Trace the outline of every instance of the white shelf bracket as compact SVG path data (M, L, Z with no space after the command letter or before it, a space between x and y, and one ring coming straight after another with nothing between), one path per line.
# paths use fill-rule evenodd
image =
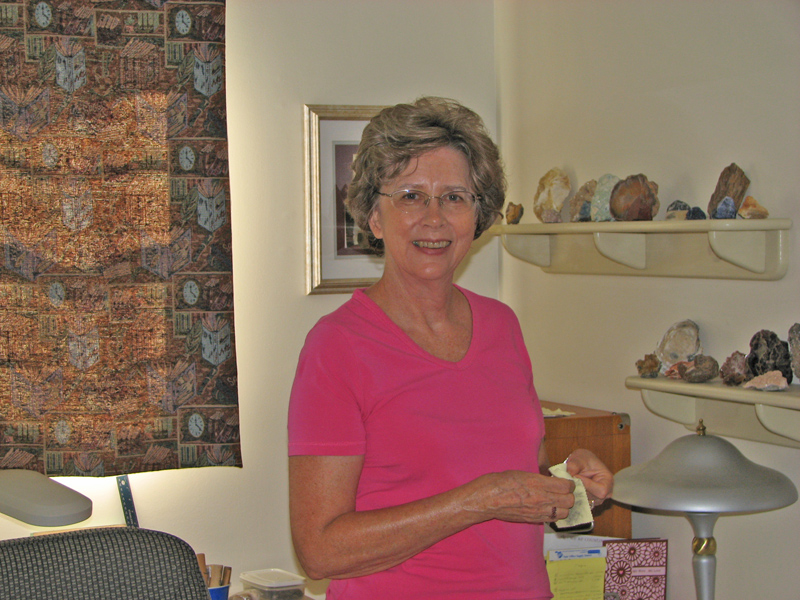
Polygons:
M642 233L619 233L593 232L594 243L597 249L603 256L621 264L640 270L645 269L647 265L646 248L646 235Z
M540 267L549 267L551 263L550 240L550 235L512 235L504 234L501 236L503 245L511 255L531 263Z
M787 409L763 404L755 404L756 416L765 429L777 435L788 438L795 441L800 442L800 411Z
M662 392L653 390L641 389L641 393L643 401L646 407L657 415L682 424L686 426L693 426L697 424L696 407L695 399L690 397Z
M708 232L709 244L714 253L723 260L754 273L764 273L766 269L766 231L712 231Z

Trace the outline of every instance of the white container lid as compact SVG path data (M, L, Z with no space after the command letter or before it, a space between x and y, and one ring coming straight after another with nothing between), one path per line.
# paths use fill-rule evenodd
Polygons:
M240 580L246 584L251 585L257 588L266 590L278 588L283 588L304 585L305 580L302 576L285 571L281 569L273 568L259 570L241 573Z

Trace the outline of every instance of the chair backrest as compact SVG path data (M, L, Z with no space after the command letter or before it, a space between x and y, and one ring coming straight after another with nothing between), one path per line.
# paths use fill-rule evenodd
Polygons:
M209 596L193 550L184 540L163 532L129 527L112 527L79 530L0 541L0 600L208 600Z

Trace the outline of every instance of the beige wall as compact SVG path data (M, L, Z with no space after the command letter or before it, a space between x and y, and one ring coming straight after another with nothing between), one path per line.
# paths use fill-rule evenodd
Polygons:
M642 172L658 184L662 210L675 198L705 208L722 169L735 161L751 178L750 192L776 216L800 222L797 198L800 187L800 5L798 1L573 1L496 2L498 85L502 147L508 167L512 201L524 202L530 214L539 178L553 166L567 169L576 186L610 172L622 177ZM774 330L785 340L790 326L800 320L800 257L793 229L788 275L778 282L759 282L599 276L551 275L507 255L502 258L501 298L512 305L522 320L541 398L627 412L632 416L633 462L649 461L670 441L690 432L647 411L638 393L624 388L625 377L636 374L635 361L654 348L670 324L689 317L699 323L706 352L722 360L735 350L747 351L750 337L761 328ZM714 531L718 542L717 599L795 598L800 587L800 571L795 568L773 568L795 554L796 534L800 529L800 504L772 513L720 518ZM691 564L691 527L685 518L636 515L633 535L669 537L669 599L694 598ZM800 485L799 450L732 439L749 459L779 469Z
M489 0L402 1L364 0L227 0L227 83L233 219L237 347L244 469L202 469L131 475L131 485L141 526L168 531L186 539L210 561L233 565L235 582L239 572L274 566L296 571L288 527L286 452L286 409L297 356L305 336L316 320L348 299L343 295L305 296L305 221L303 156L303 104L364 105L395 104L427 93L458 98L484 116L491 131L496 132L493 6ZM499 288L499 245L494 240L473 254L458 281L467 287L496 298ZM113 479L68 481L94 499L95 513L85 526L124 522ZM32 528L0 515L0 539L26 535Z

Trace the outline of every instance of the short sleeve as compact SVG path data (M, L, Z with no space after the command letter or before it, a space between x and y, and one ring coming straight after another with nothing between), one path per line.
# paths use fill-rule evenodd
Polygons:
M345 330L322 322L316 325L308 335L300 355L290 398L288 418L288 455L316 455L339 456L364 454L366 448L365 433L359 400L360 396L358 367Z

